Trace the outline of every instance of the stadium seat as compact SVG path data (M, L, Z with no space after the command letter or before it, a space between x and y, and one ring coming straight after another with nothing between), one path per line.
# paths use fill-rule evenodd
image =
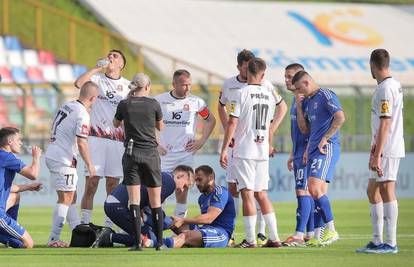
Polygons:
M14 67L11 72L13 79L16 83L26 83L28 82L25 69L21 67Z
M59 82L66 83L70 83L74 82L74 78L73 73L72 66L68 64L59 64L57 67Z
M23 65L22 53L19 51L8 51L7 54L8 65L11 67L22 67Z
M0 66L0 74L2 77L2 82L5 83L9 83L13 82L13 80L10 69L6 66Z
M48 82L57 82L58 80L57 71L55 66L53 65L45 65L41 67L43 71L43 75L44 79Z
M0 51L0 66L6 66L7 64L7 60L6 55L5 53Z
M27 78L28 78L30 83L41 83L45 81L42 71L37 67L28 67L27 70Z
M5 36L4 39L4 43L7 50L19 51L20 52L22 51L22 47L19 40L16 36Z
M30 66L38 66L39 64L38 54L37 54L36 50L29 49L25 49L23 52L23 60L25 65L29 67Z
M74 66L73 64L73 75L76 80L80 75L81 75L87 71L88 69L87 67L83 65L79 65L75 64Z
M3 36L0 36L0 53L3 53L5 50L4 40Z
M39 63L47 65L56 65L56 61L54 56L51 52L43 50L39 50L38 54L39 58Z

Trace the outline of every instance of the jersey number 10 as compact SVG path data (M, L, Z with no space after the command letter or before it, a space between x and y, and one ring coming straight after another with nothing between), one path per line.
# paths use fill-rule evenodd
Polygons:
M269 106L266 104L255 104L253 107L254 112L255 110L256 126L256 130L266 130L266 123L268 114Z

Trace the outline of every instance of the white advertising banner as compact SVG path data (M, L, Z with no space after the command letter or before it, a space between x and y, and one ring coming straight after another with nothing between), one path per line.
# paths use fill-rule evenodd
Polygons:
M333 181L329 187L329 197L332 199L366 199L366 187L368 179L368 159L369 155L365 153L343 153L338 163ZM280 154L270 160L270 172L269 195L272 201L295 201L295 184L293 176L286 168L286 163L288 158L288 154ZM40 192L23 192L21 200L23 205L40 206L51 206L55 204L57 198L54 188L54 181L50 179L50 175L42 157L41 173L39 179L43 183L44 187ZM397 196L401 198L414 198L414 167L412 163L414 162L414 153L410 153L401 161L397 183ZM201 155L196 156L195 167L206 164L214 168L216 175L216 182L222 185L226 185L225 176L225 170L219 166L219 155ZM84 190L84 184L83 163L81 160L78 169L79 178L78 187L78 206ZM106 181L102 180L94 201L95 205L99 206L103 205L106 195L104 185ZM199 194L198 190L195 186L191 191L189 202L195 204ZM14 183L28 183L30 181L18 175ZM30 156L24 156L23 159L28 165L31 161ZM169 199L168 203L174 203L174 196Z
M267 78L273 82L283 83L283 72L286 65L293 62L300 62L314 76L319 83L328 84L353 84L370 85L374 83L370 73L368 60L372 50L376 48L386 48L390 53L392 58L391 69L394 76L404 84L414 84L414 36L411 29L414 24L414 13L391 5L338 3L308 3L247 1L177 0L120 0L115 2L111 0L83 0L82 2L116 30L131 40L159 50L228 78L236 72L236 54L243 48L252 50L256 56L264 58L268 65ZM155 54L147 52L146 57L167 77L171 76L171 64Z

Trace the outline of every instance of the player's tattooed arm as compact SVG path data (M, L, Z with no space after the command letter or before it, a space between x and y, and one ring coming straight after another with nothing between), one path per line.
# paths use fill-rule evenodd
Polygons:
M324 147L328 144L328 140L341 128L345 121L345 116L343 111L338 111L334 113L334 116L333 121L331 125L331 126L322 138L318 146L319 149L321 153L326 154L326 147Z
M296 107L297 111L297 121L299 129L303 134L308 134L310 130L309 131L309 127L304 115L302 107L303 100L303 96L299 95L300 94L295 94Z

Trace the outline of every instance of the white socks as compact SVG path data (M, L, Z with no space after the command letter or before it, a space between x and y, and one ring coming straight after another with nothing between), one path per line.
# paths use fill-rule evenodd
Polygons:
M301 232L296 231L294 235L296 237L300 239L303 239L304 238L304 234L305 233Z
M243 216L244 225L246 236L246 241L250 243L251 244L257 244L256 239L255 229L257 217L256 215L251 215L253 216Z
M55 241L60 239L60 235L64 224L66 220L67 215L69 208L70 207L63 204L57 203L53 211L52 226L51 235L50 233L49 241Z
M257 214L257 229L258 229L257 233L263 233L261 234L265 235L265 231L266 223L264 217L262 213L259 205L256 200Z
M66 218L69 225L72 231L77 225L81 224L80 223L80 219L77 212L76 204L73 204L69 207Z
M239 197L235 198L233 198L235 207L235 221L236 223L239 215L240 205L241 202Z
M336 230L334 225L334 221L333 220L331 221L327 223L326 222L326 227L330 230L328 231L335 232Z
M315 228L314 231L314 238L318 240L320 240L322 236L324 228L320 227L319 228Z
M92 210L86 209L81 209L81 223L85 223L86 224L90 222L92 213Z
M373 243L377 245L381 244L383 241L383 234L384 214L383 204L382 202L374 204L370 204L370 211L372 227L373 237Z
M276 217L274 212L273 212L263 215L264 220L266 224L268 227L268 236L269 240L274 241L280 241L278 234L277 227L277 222Z
M186 217L188 208L187 209L187 204L177 203L176 202L176 206L174 211L174 215L177 217L183 218Z
M398 207L398 205L397 200L392 201L387 203L383 203L384 217L384 222L386 237L385 243L393 247L397 245L396 237L397 229Z

